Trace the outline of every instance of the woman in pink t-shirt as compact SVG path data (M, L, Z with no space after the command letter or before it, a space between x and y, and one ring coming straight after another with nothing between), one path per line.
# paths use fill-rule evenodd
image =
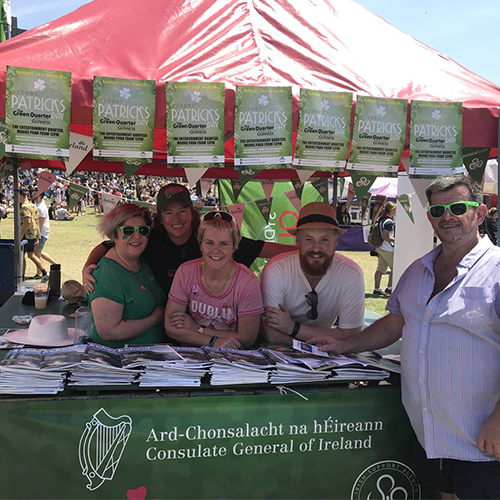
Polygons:
M203 257L189 261L181 265L175 274L165 312L165 330L171 338L188 345L238 348L247 348L253 345L257 337L263 305L258 279L249 269L233 260L233 254L237 249L240 238L239 228L230 213L219 211L213 211L206 214L199 227L197 237Z

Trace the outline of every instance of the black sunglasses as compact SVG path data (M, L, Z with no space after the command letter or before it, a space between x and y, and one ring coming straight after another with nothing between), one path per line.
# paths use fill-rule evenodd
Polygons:
M228 222L232 222L234 221L233 217L230 213L223 211L213 211L206 213L203 218L204 221L208 221L213 220L217 218L220 218Z
M431 217L436 219L441 218L445 215L447 208L452 216L461 216L465 215L468 210L469 206L478 207L479 203L471 201L462 201L449 204L442 204L432 205L427 208Z
M307 303L307 304L311 309L307 312L306 317L309 319L313 320L317 319L318 315L317 307L318 305L318 295L316 291L312 289L312 291L305 295Z
M148 236L150 232L150 226L120 226L115 229L116 233L117 232L121 230L124 238L127 238L133 236L136 231L142 236Z

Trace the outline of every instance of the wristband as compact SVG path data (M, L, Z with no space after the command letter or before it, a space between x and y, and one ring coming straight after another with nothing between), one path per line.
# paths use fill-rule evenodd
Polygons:
M299 322L295 322L294 328L293 329L290 335L292 337L290 338L295 338L297 335L299 331L301 324Z
M215 343L218 338L217 336L212 336L208 345L209 347L213 347Z

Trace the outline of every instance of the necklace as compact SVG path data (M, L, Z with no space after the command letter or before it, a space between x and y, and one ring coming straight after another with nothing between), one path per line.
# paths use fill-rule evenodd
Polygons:
M223 290L227 283L231 274L233 267L232 263L231 263L228 274L227 275L221 287L217 290L209 285L208 280L206 276L204 270L204 266L202 269L202 279L205 283L206 287L215 294L217 295L218 294Z

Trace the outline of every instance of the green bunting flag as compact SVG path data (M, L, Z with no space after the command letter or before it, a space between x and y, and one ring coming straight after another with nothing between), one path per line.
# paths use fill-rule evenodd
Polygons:
M326 179L319 179L313 182L312 183L312 184L323 198L323 201L328 202L328 180Z
M298 178L297 180L293 180L292 183L295 190L296 194L299 199L302 199L302 195L304 187L304 185Z
M233 191L234 198L235 202L238 198L242 190L242 186L240 180L235 179L231 179L231 183Z
M476 182L481 183L483 179L485 169L489 158L490 148L467 147L462 149L463 162L469 174Z
M371 175L364 172L355 171L351 171L351 176L354 189L358 202L364 198L367 195L370 188L376 180L376 175Z
M69 210L72 210L77 204L88 192L88 187L73 183L69 183Z
M241 188L242 190L247 182L248 182L254 177L260 173L260 169L255 168L250 166L246 167L244 167L240 169L237 169L238 174L240 183L241 184Z
M124 169L126 178L128 179L138 171L146 162L146 160L140 159L131 159L123 162Z
M271 209L272 200L260 199L262 200L256 200L255 203L263 217L267 225L269 222L269 220Z
M411 195L405 194L401 194L403 195L398 195L396 198L403 208L408 215L413 224L414 223L415 223L412 211L411 204Z

